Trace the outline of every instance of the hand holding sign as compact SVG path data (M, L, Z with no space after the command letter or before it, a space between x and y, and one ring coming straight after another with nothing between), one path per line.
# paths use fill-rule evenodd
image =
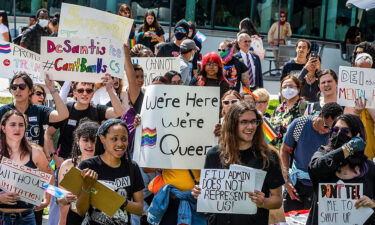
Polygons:
M363 195L360 199L356 201L355 206L357 209L361 207L365 207L374 208L375 206L375 202L367 196Z
M98 174L93 170L89 169L85 169L81 171L81 175L83 178L83 180L82 191L88 193L92 190L91 189L97 180L98 178Z
M51 93L54 89L55 88L54 81L50 79L50 75L46 73L45 76L45 85L48 89Z
M7 193L3 192L4 193L0 193L0 203L10 205L15 205L20 199L19 195L15 193L9 193L11 192Z
M114 87L114 83L113 79L111 75L107 73L106 75L105 73L105 76L101 78L103 85L106 87L107 91L113 90L111 89Z
M258 206L256 207L263 207L265 202L265 194L263 192L256 190L253 192L248 192L249 196L253 202Z

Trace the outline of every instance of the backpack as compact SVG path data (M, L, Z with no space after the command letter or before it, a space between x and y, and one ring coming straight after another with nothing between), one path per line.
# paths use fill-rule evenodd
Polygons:
M296 142L298 142L303 129L308 120L309 120L310 116L304 115L306 116L303 116L299 118L298 119L297 123L293 131L293 137Z

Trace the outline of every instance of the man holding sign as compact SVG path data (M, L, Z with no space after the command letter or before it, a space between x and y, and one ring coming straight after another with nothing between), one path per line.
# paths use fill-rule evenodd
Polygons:
M235 225L249 224L268 225L268 215L270 209L277 209L281 207L282 202L281 187L284 183L281 171L279 157L272 147L266 143L262 127L262 117L257 110L245 102L241 102L233 105L227 114L224 118L222 132L220 139L220 144L210 149L207 154L204 168L209 169L220 169L227 168L232 164L241 164L245 166L264 170L267 172L262 189L249 192L245 196L257 206L257 213L252 215L246 214L238 214L234 211L222 212L219 214L213 214L209 220L209 224L214 225L228 224ZM202 203L199 198L202 190L204 201L216 200L224 197L223 201L228 201L227 207L230 207L232 201L236 201L237 195L219 195L220 191L210 192L212 194L207 194L204 187L195 186L192 193L195 197L199 196L198 203L198 209Z
M309 225L325 224L329 225L340 224L373 224L374 220L373 216L369 219L367 218L373 214L375 192L375 164L364 155L364 151L366 144L364 141L365 135L363 124L358 117L350 114L344 114L339 116L333 126L328 145L320 148L313 156L309 166L309 173L313 186L313 199L312 206L307 223Z

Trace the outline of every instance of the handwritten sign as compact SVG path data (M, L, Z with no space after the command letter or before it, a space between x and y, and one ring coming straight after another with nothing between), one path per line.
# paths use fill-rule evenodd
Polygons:
M41 76L42 67L39 61L40 59L40 55L32 51L26 49L20 46L11 43L0 41L0 77L8 78L12 78L12 77L19 72L26 72L32 79L36 83L44 83L44 79L42 75Z
M3 191L8 192L17 193L22 201L38 206L40 205L43 199L44 192L42 188L44 185L49 183L52 176L50 174L18 164L11 160L5 157L3 157L1 161L0 168L0 187Z
M59 37L81 37L88 37L90 38L95 37L108 38L113 39L122 43L126 43L128 39L134 20L114 14L96 9L72 4L62 3L61 10L61 15L58 33Z
M141 68L143 69L145 78L144 79L144 86L148 86L152 83L152 79L157 76L164 76L166 72L173 70L179 72L180 70L180 63L178 58L176 57L133 57L132 59L132 63L134 64L138 64L143 67Z
M206 152L212 145L214 138L213 129L219 118L219 88L215 87L200 87L165 85L150 85L147 89L145 94L141 111L142 122L137 128L135 136L134 155L133 159L142 167L176 169L199 169L203 168Z
M41 62L43 70L52 75L52 79L56 80L71 81L96 82L101 82L101 78L107 73L110 73L112 76L122 78L124 74L120 74L123 68L117 60L113 60L113 58L118 56L110 56L113 46L108 39L82 38L69 38L47 37L42 37L41 46ZM118 52L115 49L114 52ZM121 56L119 55L120 60Z
M197 211L200 212L235 214L256 214L257 210L256 204L252 202L247 193L251 191L253 192L255 187L255 171L242 171L231 169L201 169L200 184L202 191L198 198Z
M363 98L367 99L367 103L366 108L375 108L375 69L371 69L354 67L348 67L340 66L339 71L338 94L338 104L345 106L350 106L355 107L355 99Z
M345 224L354 225L359 225L364 223L373 212L373 209L366 207L361 207L357 209L354 207L355 203L359 198L363 196L363 184L355 183L347 183L340 182L336 183L319 183L319 190L318 203L319 201L318 215L319 225L341 225Z

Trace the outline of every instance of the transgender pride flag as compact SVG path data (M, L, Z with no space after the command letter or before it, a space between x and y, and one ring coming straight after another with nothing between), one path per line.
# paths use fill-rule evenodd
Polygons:
M6 43L8 44L0 44L0 55L1 53L6 54L11 52L11 50L10 43Z
M70 192L67 191L52 185L48 184L45 185L44 186L43 184L42 189L45 191L58 199L63 197Z
M199 31L198 31L194 37L196 39L201 43L203 43L207 38L204 34Z

